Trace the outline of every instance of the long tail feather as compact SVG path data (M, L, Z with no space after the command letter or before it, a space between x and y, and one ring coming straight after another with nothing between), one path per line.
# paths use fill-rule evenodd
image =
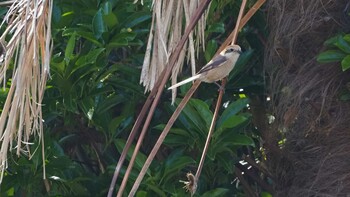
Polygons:
M173 85L174 86L169 87L168 90L170 90L185 84L195 80L199 78L199 77L202 75L199 74L195 75L189 78L178 83Z

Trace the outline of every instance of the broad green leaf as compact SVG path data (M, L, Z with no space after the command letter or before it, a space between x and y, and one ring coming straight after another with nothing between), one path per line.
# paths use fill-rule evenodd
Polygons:
M349 69L350 67L350 55L347 55L341 62L342 70L345 71Z
M164 191L157 186L156 186L153 184L146 184L149 190L151 190L157 194L156 196L159 197L167 197L167 196Z
M138 170L141 170L147 158L145 155L139 152L136 157L135 162L135 168L136 166ZM119 138L114 140L115 145L118 151L119 152L121 153L125 146L126 142L124 139L121 139ZM127 154L127 159L130 160L135 148L135 145L131 145ZM147 174L149 174L149 170L148 169Z
M223 122L222 123L219 128L220 129L224 129L231 128L235 127L239 125L249 119L245 116L241 115L233 115L231 116Z
M267 192L261 192L261 197L273 197L272 194L271 194Z
M102 102L101 101L97 107L96 112L100 114L105 113L110 109L119 104L125 101L127 101L127 97L126 99L123 95L119 95L113 94L109 96Z
M350 43L350 34L347 34L343 36L343 39L349 43Z
M349 42L348 42L345 40L344 39L342 36L338 36L337 43L336 41L335 45L344 52L349 54L350 52L350 46Z
M78 33L76 34L88 40L94 44L95 44L99 47L103 47L103 44L98 41L92 32L79 31L75 32Z
M328 39L324 42L324 45L330 47L334 47L336 42L338 41L338 37L342 36L341 35L337 35L337 36L332 37Z
M76 39L75 40L76 35L74 32L69 39L67 43L67 45L65 51L65 61L67 66L73 56L73 52L75 47L75 43Z
M103 19L106 25L110 28L112 28L118 24L118 20L116 15L114 13L110 13L106 15L103 15Z
M123 116L120 116L113 118L112 121L111 120L108 126L108 128L109 132L115 134L113 133L117 133L117 130L120 125L125 119L125 117Z
M168 156L165 162L165 168L163 176L164 182L166 183L181 170L191 165L196 163L194 159L191 157L187 156L183 156L183 151L180 149L176 149L175 151Z
M231 120L230 119L230 118L235 115L239 112L246 107L249 102L249 99L245 98L241 99L240 99L230 104L224 111L217 122L217 128L220 128L224 126L224 125L228 125L231 124L226 122Z
M206 61L208 62L210 61L217 50L217 42L215 40L211 40L207 42L206 50L205 51L205 55L204 53Z
M92 120L92 118L94 114L95 109L94 104L94 102L92 98L90 97L86 97L82 99L80 103L79 101L79 106L80 106L83 112L88 119L88 120Z
M189 105L186 105L179 117L180 122L181 121L185 121L180 119L186 118L185 122L189 124L189 130L194 129L197 131L199 131L203 136L207 133L208 127L206 120L205 121L199 111L197 111L196 107L193 106L196 105L202 105L199 103L203 103L204 102L197 99L192 99L189 101ZM176 104L178 105L179 102L177 100ZM198 106L197 106L197 107L201 108ZM204 111L206 110L204 109L203 109ZM208 113L209 112L205 113L208 114Z
M126 19L125 26L129 28L131 28L145 21L150 19L151 17L151 16L149 12L136 12L130 16Z
M207 192L200 196L205 197L219 197L223 196L229 192L229 189L223 188L218 188L211 190Z
M338 50L327 50L327 51L320 53L317 58L317 61L321 63L325 63L336 62L340 61L347 55L342 52Z
M103 19L105 24L110 28L114 27L117 23L118 25L118 20L116 15L112 12L113 6L112 8L112 3L108 1L104 3L102 7L103 13Z
M251 146L255 147L255 144L252 138L245 135L240 134L236 134L231 136L233 137L228 141L234 145L236 145Z
M136 36L136 33L129 31L131 32L123 32L116 35L112 38L108 44L108 47L111 48L126 46L128 46L130 41L134 40Z
M145 191L139 191L136 193L136 197L147 197L148 193Z
M77 66L72 72L82 66L89 64L94 64L96 61L98 57L105 49L103 48L99 48L91 50L88 54L81 56L77 59L76 64Z
M189 102L189 104L193 106L200 116L202 120L204 120L205 123L208 128L210 126L213 115L213 113L211 112L207 103L199 99L191 99Z
M105 22L104 24L102 9L99 9L97 13L95 15L93 19L92 24L94 34L97 39L101 38L102 34L106 32L107 32L107 28Z

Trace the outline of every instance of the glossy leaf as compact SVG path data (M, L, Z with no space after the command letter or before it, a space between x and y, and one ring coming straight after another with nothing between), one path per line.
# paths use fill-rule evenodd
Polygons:
M340 61L347 55L342 52L338 50L327 50L327 51L320 53L317 58L317 61L321 63L325 63L336 62Z
M67 45L65 51L65 60L66 64L68 64L73 56L73 52L75 47L76 36L74 32L69 39L67 43Z
M345 39L341 36L338 36L337 42L335 44L338 48L344 52L349 54L350 52L350 45L348 41L344 40Z
M217 122L217 127L218 129L229 128L226 126L233 125L229 122L231 122L230 118L235 115L239 112L246 107L249 102L249 99L245 98L241 99L240 99L230 104L225 110L220 117ZM239 121L238 118L237 121ZM241 118L242 120L242 117Z
M107 30L106 24L104 23L102 9L99 9L97 13L95 15L93 19L92 24L94 34L97 39L101 38L102 34L106 32Z
M349 69L350 67L350 55L347 55L341 62L342 70L345 71Z
M150 19L151 18L151 14L148 12L137 12L135 13L128 17L128 18L125 22L126 27L131 28L145 21Z

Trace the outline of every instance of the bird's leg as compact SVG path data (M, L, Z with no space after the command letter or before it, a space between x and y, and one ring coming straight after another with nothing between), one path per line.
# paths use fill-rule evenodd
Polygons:
M225 91L225 88L220 85L219 83L215 82L214 83L219 87L218 91L222 91L220 90Z

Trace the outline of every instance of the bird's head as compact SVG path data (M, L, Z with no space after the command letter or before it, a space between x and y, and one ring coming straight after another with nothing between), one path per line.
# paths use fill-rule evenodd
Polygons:
M241 47L238 45L230 45L226 47L221 53L224 53L221 55L236 54L241 54Z

